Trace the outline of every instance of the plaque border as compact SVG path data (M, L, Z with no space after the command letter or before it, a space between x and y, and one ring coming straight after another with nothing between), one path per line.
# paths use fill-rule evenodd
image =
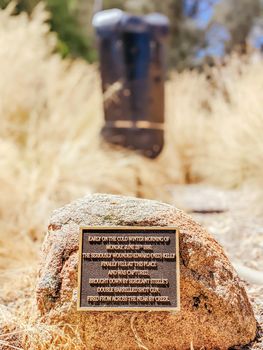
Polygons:
M80 226L79 231L79 242L78 265L78 271L77 310L81 312L85 311L104 312L121 312L125 311L132 312L158 312L162 311L171 312L177 312L181 310L180 297L180 259L179 238L180 232L178 228L173 226L163 226L165 227L157 226ZM82 261L83 235L83 230L92 230L96 231L97 230L109 229L118 230L175 230L176 254L176 265L177 287L177 307L139 307L141 308L130 306L132 307L104 307L80 307L80 299Z

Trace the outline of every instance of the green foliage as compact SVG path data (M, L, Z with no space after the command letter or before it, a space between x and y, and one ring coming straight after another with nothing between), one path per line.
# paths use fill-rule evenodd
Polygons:
M7 0L0 0L0 8L4 8L8 5L9 1Z
M83 32L77 20L75 13L76 5L77 5L75 0L69 0L65 1L57 0L47 0L47 5L52 15L50 23L51 23L51 29L58 33L59 41L58 48L62 55L66 56L70 54L74 56L81 56L89 61L93 61L95 57L94 51L91 45L91 40Z
M51 30L56 32L58 35L58 43L57 48L63 57L65 57L70 55L74 57L82 57L89 61L94 61L96 58L96 52L92 45L92 40L82 29L78 21L76 13L78 3L77 0L46 0L47 8L51 14L50 22ZM17 14L24 11L31 13L35 6L41 0L19 0L16 7ZM0 0L0 7L5 8L11 0Z
M230 52L237 46L245 48L247 38L256 19L262 15L263 0L221 0L214 7L212 16L206 28L197 27L194 19L189 16L184 16L183 4L184 0L97 0L98 10L103 6L103 9L114 8L119 8L135 14L141 14L156 11L166 14L169 17L171 25L169 44L170 48L169 53L169 61L172 66L176 66L178 70L198 64L203 64L203 60L196 62L196 51L207 47L206 35L210 29L214 24L218 24L226 28L230 38L224 44L226 53ZM93 10L94 0L45 0L48 8L51 13L50 25L52 30L58 34L58 50L64 57L70 55L74 57L82 56L89 61L96 60L96 51L93 44L93 30L91 25L91 21ZM17 12L26 11L30 13L34 7L40 0L17 0ZM12 0L0 0L0 6L4 7ZM193 0L197 5L200 0ZM208 5L211 0L206 0Z
M104 0L103 3L103 9L115 8L119 8L120 9L125 10L125 1L121 0Z

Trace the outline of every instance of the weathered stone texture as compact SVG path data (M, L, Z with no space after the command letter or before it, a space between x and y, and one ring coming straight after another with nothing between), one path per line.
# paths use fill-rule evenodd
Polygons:
M138 348L156 350L189 350L191 342L195 349L227 349L231 346L249 343L256 335L256 324L252 309L243 285L220 246L207 232L204 228L183 212L169 205L153 201L117 196L97 194L87 196L53 212L43 247L42 259L37 288L37 303L42 316L42 321L49 323L65 322L79 326L85 350L134 350ZM163 312L76 312L79 233L79 226L169 226L177 226L180 230L181 311L177 313Z

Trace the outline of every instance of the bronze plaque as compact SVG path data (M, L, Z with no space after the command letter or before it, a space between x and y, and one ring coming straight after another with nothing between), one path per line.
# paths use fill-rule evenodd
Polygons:
M80 231L79 281L78 290L78 311L120 311L124 310L131 311L170 311L179 310L180 306L179 285L179 231L172 227L82 227Z

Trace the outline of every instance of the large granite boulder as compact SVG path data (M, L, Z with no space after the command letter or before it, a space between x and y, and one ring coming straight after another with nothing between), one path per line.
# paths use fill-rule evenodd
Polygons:
M256 336L256 323L250 303L243 285L230 263L222 248L207 232L203 227L183 212L171 206L154 201L125 197L98 194L87 196L53 212L43 246L42 258L37 289L37 302L43 322L65 324L70 324L69 331L74 338L72 330L76 326L83 342L83 350L125 350L140 349L162 350L207 349L227 349L232 346L249 343ZM176 313L166 312L80 312L76 311L77 299L77 281L79 238L79 226L177 226L180 230L181 311Z

